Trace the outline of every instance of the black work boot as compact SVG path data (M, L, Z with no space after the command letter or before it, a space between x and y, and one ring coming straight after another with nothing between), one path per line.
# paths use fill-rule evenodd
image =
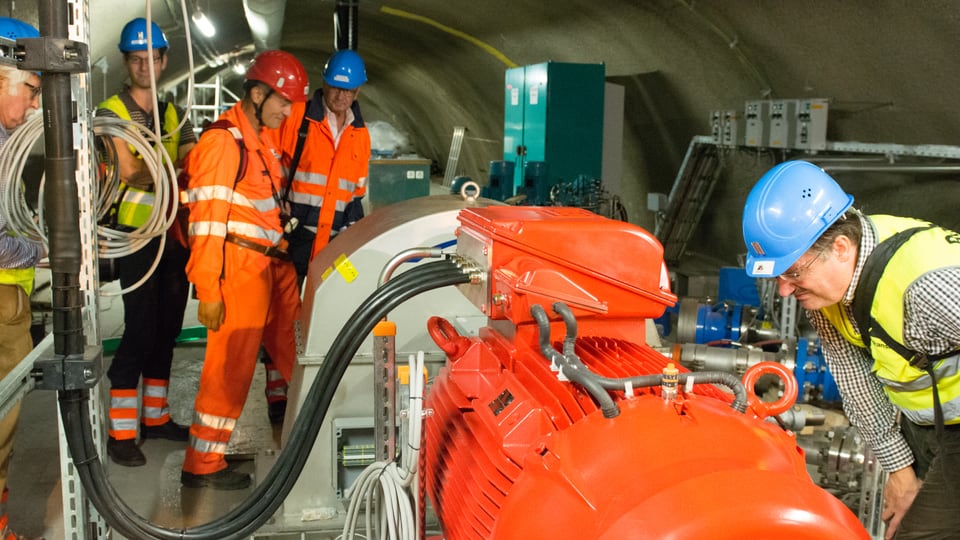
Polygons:
M189 427L177 424L171 420L161 425L153 426L141 425L141 434L144 439L165 439L175 441L185 441L189 440Z
M287 400L282 400L274 401L268 403L268 416L272 425L282 425L285 418L285 412L287 404Z
M252 480L249 474L239 472L228 468L209 474L195 474L184 471L181 474L181 482L184 487L196 488L207 487L222 490L232 490L245 489L251 485Z
M135 439L118 440L110 437L107 442L107 452L112 461L120 465L129 467L142 466L146 464L146 458L137 445Z

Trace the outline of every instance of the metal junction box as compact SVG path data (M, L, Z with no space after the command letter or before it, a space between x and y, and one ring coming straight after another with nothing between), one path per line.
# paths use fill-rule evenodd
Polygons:
M769 145L770 125L770 101L747 101L745 104L745 137L744 142L745 146L754 147L765 147Z
M400 201L430 195L430 159L372 159L369 163L369 202L373 210Z
M796 113L798 100L775 100L770 103L770 138L769 147L776 148L793 148L796 134Z
M797 134L795 144L796 148L811 150L822 150L826 148L827 136L827 123L829 104L829 100L824 98L799 99L797 114Z
M733 110L723 111L723 118L720 145L724 146L731 147L737 146L743 143L742 119L738 112Z

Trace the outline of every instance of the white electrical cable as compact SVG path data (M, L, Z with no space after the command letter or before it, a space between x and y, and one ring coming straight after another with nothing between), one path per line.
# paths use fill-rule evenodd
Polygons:
M418 456L423 424L423 381L424 354L421 350L416 356L410 355L408 365L410 370L408 407L406 416L407 429L401 449L400 464L395 461L378 461L365 468L354 483L341 537L345 540L353 540L359 535L356 531L362 502L365 507L366 538L374 531L374 522L378 523L381 540L413 540L417 538L416 521L416 485ZM379 512L374 516L373 508Z
M95 117L92 122L94 135L119 138L143 156L151 156L160 153L162 165L150 159L143 160L154 182L154 204L145 223L133 231L122 231L98 225L98 251L101 258L119 258L133 253L144 247L156 236L161 236L161 245L153 265L141 280L124 290L106 295L122 294L135 289L148 279L158 264L162 253L166 230L175 222L179 200L176 173L172 161L155 133L143 131L136 122L110 117ZM0 194L0 208L10 231L41 242L49 249L42 212L45 177L41 177L37 209L36 214L26 201L23 182L6 181ZM42 115L31 115L25 124L15 130L0 151L0 179L21 179L31 151L43 134ZM117 175L113 175L102 185L96 186L98 207L95 212L101 218L107 214L119 191ZM116 151L128 151L125 147Z
M43 133L42 114L29 115L26 122L12 133L5 144L0 150L0 179L3 179L3 190L0 194L0 211L6 221L8 230L12 232L43 243L46 247L48 243L44 229L35 217L25 199L23 184L15 179L20 179L33 146Z

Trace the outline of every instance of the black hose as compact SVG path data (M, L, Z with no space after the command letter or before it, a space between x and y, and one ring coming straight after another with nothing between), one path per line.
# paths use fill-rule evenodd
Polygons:
M107 480L96 453L96 446L92 440L87 409L87 390L60 393L60 403L69 447L84 488L91 501L107 522L123 535L133 538L180 539L223 539L248 537L270 519L296 482L305 464L338 386L351 360L377 322L387 313L412 297L437 288L468 282L471 277L448 260L421 265L401 274L373 292L357 309L336 337L305 399L303 408L294 421L288 443L265 478L241 504L223 516L211 522L188 529L173 530L157 526L145 520L130 509L114 491Z
M575 319L572 324L567 318L563 318L567 326L567 332L564 343L564 354L558 354L549 345L549 321L542 307L536 304L531 309L531 313L537 321L540 332L541 351L548 348L550 360L559 360L561 372L571 381L582 386L597 403L605 418L614 418L620 415L619 408L611 396L598 383L595 376L579 360L573 352L576 340L576 326ZM546 338L547 344L543 345ZM569 349L570 354L566 354Z
M565 304L558 302L553 304L553 308L556 313L560 314L567 325L567 337L564 343L564 363L572 364L572 371L576 372L578 377L582 374L587 379L604 389L603 394L608 397L607 390L623 390L627 382L636 388L651 387L662 385L662 375L658 374L638 376L626 378L614 379L603 377L592 372L572 351L576 336L576 322L573 313ZM734 393L734 399L730 407L745 414L748 402L747 392L741 380L734 375L726 372L697 372L679 374L679 384L685 384L688 379L692 378L695 384L719 384L727 387ZM543 339L544 326L536 313L538 309L544 321L548 320L541 306L535 304L530 310L540 326L541 332L541 350L543 350ZM573 343L568 342L572 330L573 335ZM564 371L568 378L573 379L568 373ZM549 337L549 329L547 325L546 332ZM595 394L591 390L591 394L596 398ZM571 353L566 353L569 348Z
M552 306L553 311L560 315L565 324L566 329L566 333L563 344L563 356L569 356L575 355L575 347L578 330L577 322L575 317L567 305L561 302L555 302Z
M543 307L538 304L534 304L531 308L531 313L538 326L539 332L539 345L541 353L553 363L559 369L561 362L562 355L551 346L550 339L549 319Z

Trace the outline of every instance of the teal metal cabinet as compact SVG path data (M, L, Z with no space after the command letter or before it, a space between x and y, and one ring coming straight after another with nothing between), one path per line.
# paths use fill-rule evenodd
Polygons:
M603 64L583 64L547 62L508 69L505 76L504 161L514 162L513 192L504 196L526 194L526 204L543 204L548 201L550 188L560 182L571 182L581 175L600 179L602 163L605 69Z
M372 209L376 209L400 201L430 195L430 159L372 159L369 163L369 202Z

